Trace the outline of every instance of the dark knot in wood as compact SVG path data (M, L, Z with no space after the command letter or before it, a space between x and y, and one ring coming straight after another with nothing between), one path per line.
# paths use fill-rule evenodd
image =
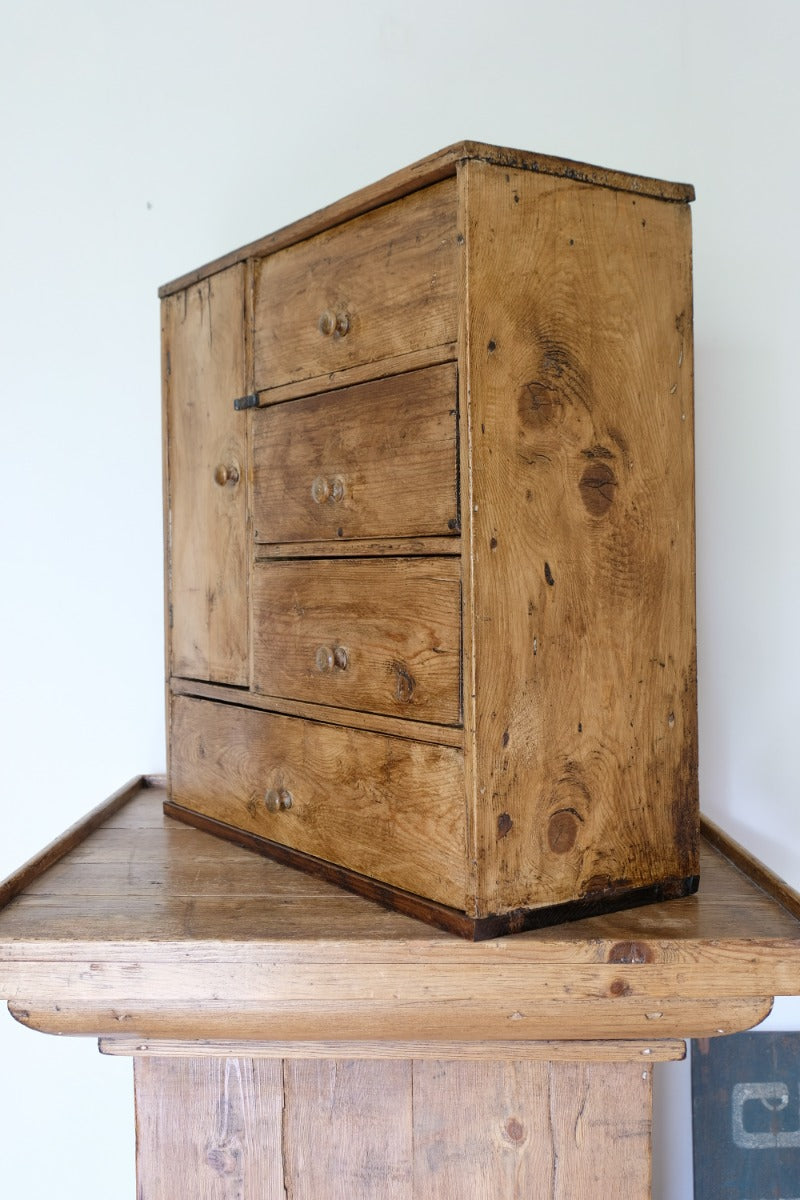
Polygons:
M585 469L579 484L581 498L588 512L594 516L602 516L608 511L614 499L617 482L613 471L606 461L592 460Z

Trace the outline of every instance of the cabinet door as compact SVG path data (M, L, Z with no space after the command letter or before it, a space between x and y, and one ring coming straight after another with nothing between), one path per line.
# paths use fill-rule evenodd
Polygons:
M166 475L168 519L166 524L170 635L169 670L174 675L235 685L248 684L246 465L246 415L234 410L233 400L245 392L244 304L245 266L237 265L164 300L162 309L165 394Z

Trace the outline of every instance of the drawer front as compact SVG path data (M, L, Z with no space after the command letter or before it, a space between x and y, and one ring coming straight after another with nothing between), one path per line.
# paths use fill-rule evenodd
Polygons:
M460 655L461 597L458 559L417 559L288 560L256 563L253 581L253 687L258 691L271 695L451 725L460 721Z
M258 410L253 413L253 503L255 538L259 544L384 537L453 535L458 532L457 420L457 377L455 364L445 364Z
M255 390L263 390L405 353L455 342L457 334L456 299L457 263L456 180L448 179L260 260L256 265L254 305Z
M411 892L463 910L465 903L465 801L462 751L309 722L201 700L175 696L172 707L171 799L184 807ZM271 799L291 797L291 806L276 812L268 811L266 797Z

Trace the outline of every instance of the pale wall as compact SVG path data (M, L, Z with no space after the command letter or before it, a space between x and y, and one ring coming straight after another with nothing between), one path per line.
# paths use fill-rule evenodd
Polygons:
M695 183L698 553L702 786L704 809L796 886L800 885L800 792L797 757L800 582L800 475L794 462L800 438L795 352L800 316L796 222L799 4L792 2L552 0L254 3L247 0L5 1L0 41L2 429L3 826L0 877L135 772L163 770L159 365L156 285L450 142L467 136ZM133 1197L129 1063L98 1059L89 1042L61 1043L33 1035L1 1020L0 1192L37 1200ZM686 1087L681 1068L658 1098L662 1154L657 1170L661 1200L688 1200L686 1131L669 1091ZM780 1019L800 1026L796 1005Z

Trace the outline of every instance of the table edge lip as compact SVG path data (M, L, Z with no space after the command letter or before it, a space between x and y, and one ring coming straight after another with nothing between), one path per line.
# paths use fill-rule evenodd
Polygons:
M140 774L134 776L97 805L58 835L8 876L0 882L0 912L47 870L55 865L139 794L143 790L160 788L166 786L166 776L158 774Z
M626 944L625 935L561 939L549 929L473 943L434 932L420 938L393 937L389 943L379 937L278 939L192 938L154 942L150 938L93 940L40 938L0 939L0 964L35 962L131 962L154 967L170 962L237 961L257 955L284 963L299 959L308 965L343 960L425 967L438 958L443 965L475 966L493 963L548 969L558 966L625 968L629 966L684 969L702 948L745 952L756 948L800 958L800 895L707 817L701 816L701 833L708 845L797 923L796 936L673 938L640 934L634 941L645 943L652 953L645 961L626 962L623 953L609 960L608 952ZM0 883L0 911L47 870L56 864L144 790L162 791L167 784L164 775L149 773L133 777ZM597 959L563 957L554 963L553 952L572 945L597 946ZM676 948L685 945L691 954L676 953Z

